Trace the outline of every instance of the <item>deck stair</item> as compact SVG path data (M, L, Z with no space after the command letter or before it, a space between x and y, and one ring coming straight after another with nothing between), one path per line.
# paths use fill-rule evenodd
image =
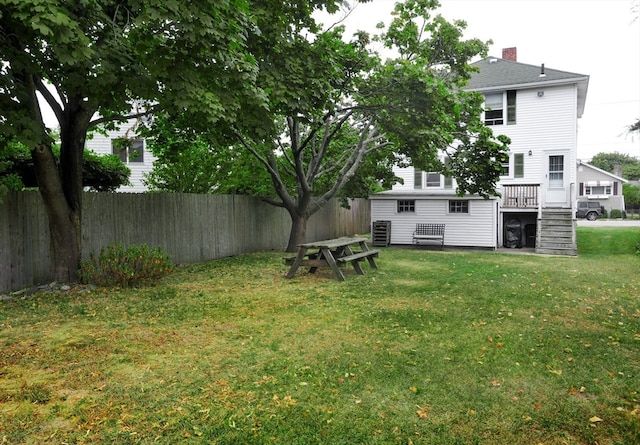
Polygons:
M538 233L537 234L536 253L545 254L575 256L577 255L577 248L575 232L575 223L571 209L566 209L544 208L541 213L541 218L537 226Z

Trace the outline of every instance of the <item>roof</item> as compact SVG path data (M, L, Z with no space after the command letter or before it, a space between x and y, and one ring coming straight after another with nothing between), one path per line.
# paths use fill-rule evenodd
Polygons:
M462 196L457 195L454 189L448 189L444 190L440 189L433 190L419 189L404 189L396 190L393 189L375 193L369 196L369 199L445 199L449 200L454 199L466 199L464 200L472 199L485 200L484 198L478 195L472 195L466 194Z
M473 73L467 87L468 90L484 92L512 89L516 90L521 89L538 88L546 86L576 84L578 89L578 99L577 116L581 117L585 105L589 79L587 75L547 68L543 65L537 66L495 57L487 57L470 65L479 68L478 72Z
M625 179L607 171L599 168L588 163L580 160L578 160L578 165L581 165L592 169L602 174L610 177L623 183L628 183L629 181Z

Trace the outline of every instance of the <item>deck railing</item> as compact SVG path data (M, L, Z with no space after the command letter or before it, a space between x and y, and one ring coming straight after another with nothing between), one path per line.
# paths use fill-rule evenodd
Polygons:
M504 185L502 195L502 206L505 207L538 209L540 202L540 184L522 184L520 185Z

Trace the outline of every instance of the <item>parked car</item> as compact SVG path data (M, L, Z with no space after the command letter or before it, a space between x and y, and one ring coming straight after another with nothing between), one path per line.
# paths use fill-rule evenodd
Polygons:
M605 210L603 206L597 201L579 201L577 210L576 214L576 218L585 218L590 221L594 221L603 215Z

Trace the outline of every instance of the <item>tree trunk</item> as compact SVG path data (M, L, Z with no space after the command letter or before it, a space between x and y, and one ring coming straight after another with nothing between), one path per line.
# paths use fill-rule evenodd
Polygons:
M40 193L48 215L54 265L53 278L60 282L77 282L81 256L81 218L83 167L83 152L89 120L93 112L85 109L81 98L70 98L61 123L61 145L59 166L55 160L50 145L41 144L32 152Z
M299 214L295 212L290 212L292 223L288 245L286 251L289 252L293 252L297 251L298 244L305 243L306 229L308 218Z
M50 146L40 145L32 151L40 193L48 216L51 242L51 249L53 256L53 279L60 282L72 282L77 281L80 261L80 213L74 211L68 203L64 193L56 162Z

